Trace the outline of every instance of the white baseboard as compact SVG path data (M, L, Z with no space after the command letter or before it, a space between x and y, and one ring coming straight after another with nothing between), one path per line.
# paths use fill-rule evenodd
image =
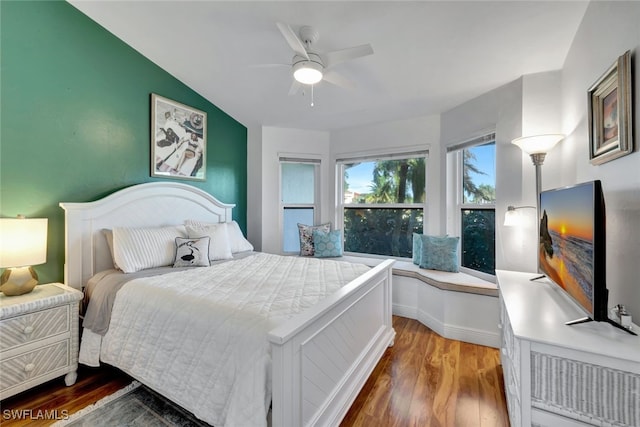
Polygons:
M441 320L424 311L417 308L405 305L393 304L393 314L417 320L438 334L446 338L495 348L499 348L501 340L499 333L472 328L446 324Z
M392 306L392 313L395 315L412 319L418 320L417 308L409 306L397 304L394 303ZM422 323L426 325L423 321Z
M499 334L477 329L467 328L462 328L450 325L445 325L445 333L442 335L447 338L495 348L500 348L501 338Z

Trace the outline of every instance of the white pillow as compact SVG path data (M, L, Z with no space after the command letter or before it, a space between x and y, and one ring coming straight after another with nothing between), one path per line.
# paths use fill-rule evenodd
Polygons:
M186 227L189 238L210 237L209 250L209 256L210 260L233 259L226 224L224 223L219 224L212 224L200 226L188 225Z
M234 221L222 224L226 224L231 251L233 253L248 251L253 251L254 249L253 245L245 238L237 222L234 219ZM210 223L194 220L186 220L184 224L197 227L221 224L219 223Z
M229 223L226 223L229 236L232 253L235 253L247 251L253 251L254 249L253 245L245 238L237 222L233 221Z
M113 254L114 262L124 273L130 273L150 268L173 265L175 253L175 237L187 237L186 228L182 226L176 226L153 228L113 228Z
M113 231L110 229L103 229L102 232L107 242L113 265L115 269L120 270L121 270L118 266L115 261L113 247Z

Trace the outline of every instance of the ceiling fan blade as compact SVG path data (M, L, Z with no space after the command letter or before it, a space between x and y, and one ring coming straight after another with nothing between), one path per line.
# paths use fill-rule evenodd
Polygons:
M308 60L309 57L306 51L304 43L300 39L288 24L277 22L276 24L279 29L289 45L296 54L303 57Z
M291 64L276 63L272 63L270 64L253 64L249 65L249 68L268 68L287 67L291 68Z
M326 67L330 67L336 64L357 58L370 55L374 53L372 48L370 44L362 45L344 49L330 52L324 54L324 62Z
M354 89L356 86L356 84L335 71L327 71L323 76L323 80L334 85L344 88L349 89Z
M290 96L295 95L300 89L302 85L302 84L295 80L293 80L293 81L288 94Z

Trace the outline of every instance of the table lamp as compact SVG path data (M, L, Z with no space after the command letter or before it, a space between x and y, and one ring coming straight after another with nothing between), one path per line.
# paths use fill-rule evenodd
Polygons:
M16 218L0 218L0 268L6 268L0 279L0 292L8 296L21 295L32 291L38 283L38 277L32 266L45 263L47 252L47 232L48 218L25 218L20 216Z

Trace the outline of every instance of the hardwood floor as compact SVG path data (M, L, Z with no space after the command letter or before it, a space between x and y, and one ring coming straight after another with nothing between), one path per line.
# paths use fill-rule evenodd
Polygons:
M415 320L394 316L393 323L397 335L394 346L387 351L358 396L342 423L341 427L423 426L444 427L488 427L509 426L501 367L497 349L445 339Z
M509 426L498 350L443 338L415 320L394 316L393 323L397 334L394 346L389 348L367 382L343 421L340 427L388 427L422 426L445 427L494 427ZM61 378L49 382L0 402L1 412L0 427L41 426L48 425L44 411L57 411L58 415L71 414L122 388L132 380L127 375L111 367L89 368L80 366L77 384L66 388ZM21 419L11 419L13 415L22 415Z
M6 399L0 402L1 414L0 426L14 427L29 426L46 426L54 423L55 419L47 421L52 418L63 418L113 393L129 384L132 380L129 376L114 368L107 366L99 368L91 368L81 365L78 371L78 380L72 387L66 387L62 377L48 382L32 389Z

